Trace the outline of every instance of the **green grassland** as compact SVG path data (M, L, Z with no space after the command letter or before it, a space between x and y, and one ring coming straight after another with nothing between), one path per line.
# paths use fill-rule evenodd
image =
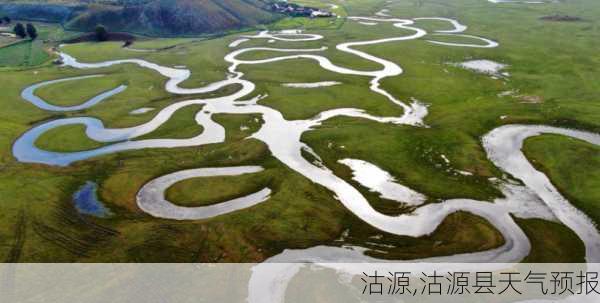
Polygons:
M43 87L39 88L36 92L37 95L42 98L49 101L49 103L58 106L72 106L80 104L96 95L100 92L108 91L120 85L120 79L113 77L107 77L96 77L78 80L75 82L61 82ZM88 89L89 85L99 89L99 91L95 91ZM51 98L55 96L57 97L55 99Z
M220 115L215 119L228 130L225 143L188 148L136 150L98 157L63 167L18 163L11 154L13 140L36 124L62 117L89 116L101 119L107 127L128 127L149 121L160 109L182 98L168 93L163 88L166 79L156 73L128 64L93 70L78 70L45 64L23 70L23 65L1 69L2 83L0 123L0 261L76 262L241 262L260 261L287 248L303 248L321 244L330 245L355 244L364 246L378 237L368 254L382 258L409 259L485 250L503 245L505 239L483 218L461 212L449 216L432 235L420 238L401 237L387 234L369 226L347 211L327 190L302 177L272 157L263 142L246 138L261 126L259 115ZM502 195L487 179L503 174L488 161L480 142L481 136L501 124L518 123L555 125L600 132L600 20L600 4L590 0L571 0L545 5L491 4L484 0L421 1L403 0L394 2L349 0L339 7L339 15L370 15L386 6L395 17L442 16L456 18L469 27L467 33L494 39L502 45L496 49L472 49L441 46L418 40L361 47L366 52L401 64L405 74L384 80L382 86L402 101L415 98L429 105L428 128L390 125L350 118L334 118L301 138L321 156L326 166L359 189L377 209L390 214L406 212L352 181L350 169L337 163L338 159L353 158L369 161L388 171L401 183L427 195L430 203L452 198L470 198L490 201ZM305 119L331 108L356 107L375 115L399 115L402 111L368 89L368 78L335 74L324 70L311 60L292 61L240 67L245 77L258 85L255 92L269 96L259 102L281 111L286 119ZM160 39L137 42L131 47L156 51L138 52L122 48L121 42L83 43L64 46L63 50L83 61L138 58L169 66L185 65L193 74L182 86L195 87L225 78L227 65L222 58L231 50L228 46L239 34L215 39ZM166 194L177 204L205 205L252 193L266 185L274 191L271 198L263 204L212 219L187 222L158 219L143 213L134 202L138 188L155 177L184 169L237 165L262 165L265 171L247 176L191 179L174 185ZM599 223L599 148L558 136L543 136L529 139L524 147L527 157L542 170L571 202ZM369 70L380 66L335 50L336 43L381 38L408 33L385 23L372 28L341 18L328 25L326 20L280 20L273 28L303 28L326 37L324 41L269 43L265 40L249 41L242 45L293 48L329 47L322 53L338 65ZM542 220L520 219L516 220L533 242L529 262L583 262L584 247L579 239L562 224ZM105 74L99 78L65 82L38 90L37 95L58 105L75 105L101 92L125 83L128 89L87 110L71 113L52 113L43 111L19 98L21 90L32 83L86 74ZM102 145L87 138L82 127L70 126L49 131L36 142L39 147L61 151L85 150ZM114 216L102 219L77 214L72 204L72 193L88 180L98 182L100 197ZM203 130L192 121L198 106L179 110L170 121L143 138L187 138L198 134ZM448 64L470 58L487 59L509 64L510 78L495 80ZM342 85L313 89L286 88L285 82L340 81ZM557 12L583 17L583 23L543 22L537 18ZM497 96L507 90L518 90L521 95L540 96L542 103L525 103L520 98ZM419 21L418 25L429 30L444 29L448 25L434 21ZM264 58L277 55L270 52L251 52L239 57L247 59ZM130 110L149 106L157 109L141 115L129 115ZM13 62L5 51L10 48L0 48L0 62ZM229 87L211 96L230 93L236 88ZM378 244L393 244L383 254ZM472 176L457 174L455 170L470 171Z
M1 48L0 49L0 66L33 66L41 64L48 60L49 57L41 45L42 41L23 41Z
M0 41L0 70L6 67L19 67L24 68L41 65L48 62L50 58L48 50L53 43L70 38L75 37L79 33L66 31L60 26L56 24L37 22L31 22L37 29L38 35L37 39L33 41L25 39L5 45Z
M597 225L600 221L600 206L598 202L600 199L600 171L598 168L600 165L600 148L596 146L577 140L554 135L547 135L531 138L526 141L524 149L526 155L530 158L534 159L533 164L541 171L547 174L560 191L566 195L569 201L589 215Z

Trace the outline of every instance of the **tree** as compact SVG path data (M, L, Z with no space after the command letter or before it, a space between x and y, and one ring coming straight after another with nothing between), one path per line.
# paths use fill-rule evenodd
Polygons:
M6 16L4 17L3 18L4 22L7 22L5 23L10 24L11 20L11 18L7 16Z
M21 38L25 38L27 34L26 33L25 28L22 23L17 23L14 28L13 30L16 36L20 37Z
M96 39L99 41L104 41L108 40L108 33L106 29L103 25L97 25L95 29L95 31Z
M31 40L35 40L37 37L38 36L36 28L30 23L27 23L26 26L26 31L28 35L31 39Z

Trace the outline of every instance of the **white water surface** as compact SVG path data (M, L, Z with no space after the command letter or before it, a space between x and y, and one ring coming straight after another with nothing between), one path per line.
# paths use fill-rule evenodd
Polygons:
M353 175L353 179L355 180L372 191L380 193L380 197L396 201L405 203L409 205L415 206L423 204L427 198L423 195L411 189L396 182L396 179L387 172L372 164L363 160L351 159L345 159L337 161L352 169Z
M238 39L232 42L228 45L231 48L233 48L238 46L245 42L249 41L251 39L244 38L240 38L242 39Z
M424 20L433 20L444 21L450 23L453 27L453 29L447 30L437 30L436 33L460 33L466 31L468 27L460 23L456 20L448 18L434 17L421 17L412 19L417 21Z
M127 87L126 85L121 85L113 89L106 91L87 100L78 105L72 106L59 106L51 104L36 95L35 96L35 91L40 88L48 86L53 84L100 77L105 75L89 75L87 76L83 76L66 78L54 80L46 81L32 85L24 89L21 94L21 97L39 108L49 111L63 111L61 112L83 110L91 107L115 95L124 91Z
M287 83L281 84L285 87L296 88L311 88L328 87L337 85L342 84L341 82L333 81L322 81L322 82L302 83Z
M460 67L471 70L477 72L492 75L500 75L502 70L508 66L491 60L486 60L480 59L478 60L471 60L456 64Z
M128 114L134 115L138 115L142 114L155 110L155 108L149 107L143 107L130 111L130 113Z
M256 166L240 166L238 167L208 168L204 168L185 170L166 175L155 179L149 182L142 187L137 195L138 206L147 213L156 217L177 220L197 220L210 218L224 214L247 208L268 200L272 190L265 188L255 193L238 198L212 205L195 207L186 207L176 205L169 201L165 197L165 192L168 188L181 181L194 178L221 176L236 176L244 174L261 172L263 168Z
M434 33L433 36L453 36L467 38L483 42L483 44L462 43L452 42L446 42L434 40L429 39L428 42L435 44L447 46L463 47L476 48L495 48L499 46L499 43L490 39L472 35L460 34Z

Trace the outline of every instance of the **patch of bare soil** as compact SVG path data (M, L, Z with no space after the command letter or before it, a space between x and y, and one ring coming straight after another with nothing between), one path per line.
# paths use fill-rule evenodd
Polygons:
M575 16L563 15L559 14L555 14L555 15L544 16L540 18L541 20L548 21L568 22L573 22L582 21L582 18Z
M533 104L542 103L543 101L543 97L534 95L522 95L518 97L521 101L521 103L529 103Z

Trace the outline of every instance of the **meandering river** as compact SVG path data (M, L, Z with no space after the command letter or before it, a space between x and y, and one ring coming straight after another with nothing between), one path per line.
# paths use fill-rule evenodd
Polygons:
M78 69L92 69L120 64L135 64L155 71L168 79L165 88L168 92L182 95L212 92L232 84L239 84L242 88L229 96L180 101L163 108L149 122L133 127L116 129L106 128L100 119L89 117L57 119L34 127L25 133L14 143L13 154L20 162L65 166L77 161L116 152L147 148L174 148L224 142L226 130L211 118L216 114L260 114L264 122L258 131L250 136L265 143L274 157L293 170L327 189L350 211L367 224L392 234L415 237L431 234L450 213L466 211L484 218L500 231L506 240L503 246L487 251L418 260L412 262L483 262L508 263L519 262L528 255L531 248L528 238L514 221L512 216L556 219L571 228L585 242L587 262L600 262L600 236L591 220L582 212L573 207L556 189L545 175L538 171L529 163L520 150L524 139L544 133L560 134L600 145L600 135L591 133L545 126L521 125L506 125L493 130L481 139L490 161L523 184L500 180L497 185L506 197L493 201L479 201L467 199L455 199L424 205L425 195L399 184L385 171L359 159L342 161L355 170L355 178L372 190L418 207L413 213L396 216L385 215L374 209L360 191L320 163L312 163L302 156L302 150L315 154L300 138L304 134L332 117L346 116L386 123L426 127L427 106L418 101L406 102L398 99L380 86L381 79L401 75L403 71L398 64L356 49L360 46L407 41L422 38L437 46L490 48L499 46L496 41L463 33L468 28L455 20L444 18L418 18L413 20L377 17L348 17L353 22L392 23L395 27L410 31L408 35L374 40L342 43L336 46L337 50L380 64L382 69L364 71L336 65L320 53L327 48L303 49L285 49L261 47L235 49L223 58L229 65L230 78L197 88L180 88L180 84L191 76L190 70L167 67L139 59L128 59L85 64L65 53L59 53L65 65ZM371 78L370 89L405 110L400 117L378 117L356 108L330 109L306 120L287 120L279 111L257 103L262 96L247 98L255 89L255 84L244 79L244 74L237 69L241 65L262 64L299 58L312 59L328 71ZM159 177L143 186L137 196L138 206L152 216L177 220L205 219L250 207L268 199L271 190L266 188L248 196L204 207L178 207L164 198L164 191L177 182L191 178L255 173L263 168L261 167L200 168L182 171ZM88 138L107 144L97 149L65 153L47 151L36 147L35 142L45 132L64 125L85 125ZM381 262L364 254L365 248L319 246L300 250L287 250L266 262ZM195 116L196 122L204 128L203 134L187 139L158 139L136 140L140 136L150 133L168 121L177 110L195 104L204 106ZM250 302L278 302L296 268L289 264L281 267L282 272L262 272L259 264L250 283ZM98 95L77 106L67 107L54 106L34 94L36 89L56 82L73 81L97 75L53 80L32 85L23 91L22 97L33 105L48 111L70 111L88 108L127 88L121 86ZM261 32L256 35L246 35L229 47L236 48L249 39L263 39L289 41L318 41L324 36L291 31L282 33ZM430 33L416 26L416 21L432 19L446 21L453 28ZM243 60L236 58L241 54L255 51L268 51L293 54L258 60ZM386 184L372 184L360 177L359 164L382 176ZM474 44L445 42L434 40L439 35L477 40ZM280 290L265 294L263 289Z

